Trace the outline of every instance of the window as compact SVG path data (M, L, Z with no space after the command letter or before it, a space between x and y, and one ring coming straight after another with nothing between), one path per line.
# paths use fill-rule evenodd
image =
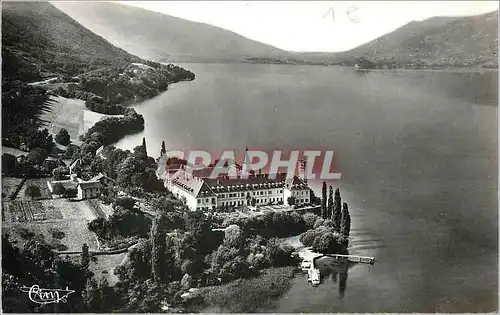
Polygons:
M282 188L281 190L280 188L279 193L282 194L283 192Z
M270 196L272 194L272 190L269 190L268 193Z
M215 198L212 198L212 204L215 204L216 202Z
M201 202L201 200L199 199L197 199L197 203L200 204Z

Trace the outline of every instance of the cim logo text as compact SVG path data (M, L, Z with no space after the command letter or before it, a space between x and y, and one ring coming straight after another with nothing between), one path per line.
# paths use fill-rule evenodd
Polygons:
M69 294L76 292L74 290L70 290L67 286L66 289L50 289L40 288L39 285L34 285L30 287L23 286L21 289L22 292L28 293L29 298L32 302L43 305L55 303L59 303L62 302L66 304Z

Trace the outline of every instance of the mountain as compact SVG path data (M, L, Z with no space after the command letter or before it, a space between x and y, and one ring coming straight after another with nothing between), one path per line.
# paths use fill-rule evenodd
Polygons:
M144 124L143 118L131 108L125 108L125 104L153 97L166 90L169 84L181 81L194 80L194 73L172 64L164 64L142 59L114 46L103 38L93 33L49 3L37 2L7 2L2 4L2 111L8 114L8 120L2 120L2 140L17 148L30 134L37 133L37 127L29 121L40 116L41 112L47 109L45 105L48 94L85 100L86 108L104 114L124 114L123 120L116 120L101 124L107 126L106 132L101 130L107 139L115 139L132 129L136 130ZM31 81L40 81L41 78L51 78L31 85L26 84ZM28 112L31 116L25 117Z
M206 24L194 22L147 10L122 4L107 2L54 2L55 6L89 29L105 38L111 43L139 56L160 61L188 61L192 60L201 61L240 61L248 57L285 57L288 53L275 47L252 40L227 30Z
M141 61L138 57L132 55L123 50L112 45L103 38L93 33L53 6L49 3L37 2L3 2L2 7L2 67L4 77L16 78L26 81L55 74L73 75L106 66L113 66Z
M309 54L308 58L332 60L336 62L351 65L357 62L358 58L362 57L381 65L387 65L396 67L441 66L462 66L497 67L498 25L498 11L481 15L464 17L436 17L418 22L414 21L399 28L372 41L348 51L335 54L320 53Z
M54 5L93 31L118 46L137 55L157 60L200 61L243 61L269 63L300 64L329 64L354 65L360 58L374 62L377 67L420 67L463 66L497 67L497 36L498 12L466 17L436 17L421 21L413 21L394 31L346 52L334 53L301 53L289 52L251 40L230 31L206 24L193 22L131 6L107 2L78 3L74 2L58 2Z

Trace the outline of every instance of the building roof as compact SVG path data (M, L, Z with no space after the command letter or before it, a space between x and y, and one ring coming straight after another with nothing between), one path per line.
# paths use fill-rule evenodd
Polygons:
M157 161L157 168L156 173L158 178L162 178L163 179L166 177L167 173L172 174L176 172L180 169L186 166L190 166L189 163L188 164L186 160L175 158L177 157L168 157L164 154L159 157Z
M98 181L84 181L77 184L83 189L85 189L100 188L102 186L100 182Z
M115 181L115 180L109 177L102 173L99 173L99 174L90 179L90 181L99 181L104 178L109 179L107 180Z
M308 187L307 183L303 181L303 180L296 176L294 176L288 178L285 184L285 187L292 189L303 189L308 188Z
M61 181L53 181L50 183L52 187L57 184L61 184L65 190L76 189L78 185L78 183L74 181L68 180L65 180Z
M226 176L215 179L205 179L208 185L213 191L217 193L224 192L243 191L254 190L259 190L275 188L280 188L284 187L286 176L286 174L282 173L277 173L274 177L268 174L249 175L248 178L236 177L230 177Z
M215 196L215 195L206 184L204 180L200 178L194 176L182 170L178 170L171 178L172 183L194 196L196 196L200 193L205 196Z

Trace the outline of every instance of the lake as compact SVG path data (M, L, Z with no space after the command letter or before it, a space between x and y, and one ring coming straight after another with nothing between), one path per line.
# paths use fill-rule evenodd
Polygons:
M352 218L350 253L376 257L375 266L355 265L345 273L343 290L331 276L316 288L308 287L305 276L296 277L290 290L266 312L487 312L497 310L498 290L497 143L497 71L378 71L359 73L340 67L235 64L190 64L181 65L196 74L196 81L170 85L169 91L134 107L146 120L144 132L123 138L116 146L128 149L140 144L142 137L146 137L149 155L159 156L161 140L165 140L168 149L204 149L215 153L226 148L244 150L245 146L266 150L279 149L327 148L335 151L337 170L342 173L342 179L329 184L340 188L343 200L348 202ZM316 182L311 184L319 196L321 182Z

